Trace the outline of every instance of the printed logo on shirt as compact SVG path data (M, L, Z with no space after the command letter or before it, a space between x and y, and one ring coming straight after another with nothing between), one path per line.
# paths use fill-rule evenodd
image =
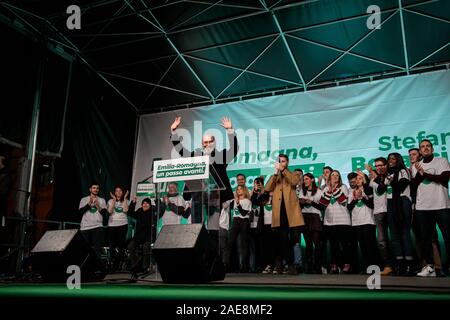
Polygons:
M264 206L265 210L270 211L272 211L272 205L271 204L267 204Z
M234 208L233 211L233 216L237 216L241 214L240 213L238 208Z
M356 206L360 208L364 206L364 204L362 200L360 199L359 199L356 204Z
M304 208L311 208L311 205L310 204L306 204L305 203Z
M95 207L91 207L89 211L94 214L97 212L97 208L94 206Z
M422 182L423 184L428 185L432 183L432 181L426 178L424 178Z
M392 193L392 186L388 185L390 186L387 186L387 194L391 195Z
M122 213L123 212L123 208L121 207L115 207L115 212L118 213Z
M386 192L387 191L380 192L379 193L377 189L375 192L377 196L381 196L385 194Z
M333 197L335 196L331 197L330 202L332 205L336 203L336 201L337 201L335 197Z

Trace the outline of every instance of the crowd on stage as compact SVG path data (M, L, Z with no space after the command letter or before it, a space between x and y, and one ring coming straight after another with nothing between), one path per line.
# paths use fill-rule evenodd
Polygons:
M299 169L289 171L289 158L281 153L268 180L261 177L255 179L252 187L248 188L244 174L238 174L236 180L238 185L234 193L212 192L204 202L198 194L179 189L177 183L169 183L167 193L160 199L145 199L139 203L119 186L114 189L108 202L98 196L99 185L94 183L89 187L90 194L81 200L79 210L82 217L80 229L85 238L98 254L102 254L104 231L108 230L108 241L110 270L119 270L125 256L129 262L128 268L133 271L152 268L151 248L157 236L158 224L204 223L212 241L228 272L249 272L265 274L366 274L369 266L378 266L382 275L434 277L449 275L450 241L450 203L448 189L450 166L447 158L435 157L432 142L423 139L418 147L409 150L410 167L406 166L400 153L391 153L386 157L376 158L372 166L366 165L363 171L358 170L347 175L348 185L344 184L340 172L328 166L324 167L322 176L316 177ZM136 222L132 238L127 240L129 217L134 217ZM439 230L445 247L440 247ZM231 121L224 126L231 133ZM208 202L207 211L201 204ZM171 128L173 133L177 126Z

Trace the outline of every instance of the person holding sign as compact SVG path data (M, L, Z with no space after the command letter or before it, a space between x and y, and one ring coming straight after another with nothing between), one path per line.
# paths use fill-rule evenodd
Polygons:
M236 135L232 125L231 119L225 117L221 119L221 126L226 129L230 148L228 149L217 150L215 137L211 135L204 135L202 139L202 148L191 152L184 148L177 133L177 129L181 123L181 117L177 116L171 126L171 141L178 154L182 157L190 157L207 155L210 156L210 165L216 170L210 170L213 172L215 171L220 179L223 183L226 189L220 191L220 198L221 206L224 202L234 198L230 182L226 171L229 163L231 163L238 153L238 143ZM192 219L192 223L202 223L202 212L200 207L201 199L197 199L195 192L192 196L193 206ZM187 186L184 191L188 191Z
M156 238L156 226L157 214L163 215L164 206L161 202L157 205L152 205L152 202L150 198L144 198L141 203L141 207L136 210L137 197L135 196L129 207L128 215L136 220L135 232L133 238L128 245L128 251L130 255L131 265L130 271L135 274L143 270L147 272L152 271L151 260L151 247ZM138 255L138 248L143 248Z

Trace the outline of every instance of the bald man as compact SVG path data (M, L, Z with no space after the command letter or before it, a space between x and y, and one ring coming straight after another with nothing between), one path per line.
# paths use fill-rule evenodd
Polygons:
M176 131L181 123L181 117L176 117L171 126L171 140L174 147L180 156L185 157L190 157L208 155L210 156L210 164L215 170L218 176L216 179L219 178L227 189L220 191L220 204L228 200L234 199L234 197L229 179L226 171L229 163L231 163L238 153L238 143L236 135L232 125L231 119L225 117L221 119L221 126L227 130L227 135L230 147L229 149L217 150L215 137L211 135L204 135L202 138L202 148L194 151L189 151L184 148ZM201 210L196 209L194 205L194 212L192 212L192 223L202 223ZM194 201L197 195L193 195ZM211 173L215 171L210 170Z

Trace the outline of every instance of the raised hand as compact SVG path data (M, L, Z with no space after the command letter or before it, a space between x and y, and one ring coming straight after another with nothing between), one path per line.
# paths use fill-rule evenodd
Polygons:
M221 126L225 128L226 129L232 129L232 123L230 118L226 117L225 117L221 119Z
M280 169L280 164L277 162L274 163L275 173L279 173L278 172Z
M110 196L115 202L116 198L115 195L111 192L110 191Z
M175 131L177 129L181 122L181 117L179 116L177 116L174 121L171 125L171 131Z
M137 200L137 196L134 196L133 198L133 202L135 202L136 204Z
M124 197L125 200L128 199L129 193L129 191L127 190Z
M356 173L363 178L363 183L366 184L367 180L366 182L366 177L364 173L358 169L357 168Z
M361 199L362 197L362 190L360 189L356 189L355 192L355 198L357 199Z
M369 172L369 173L374 171L372 166L368 165L369 164L364 164L365 169Z

